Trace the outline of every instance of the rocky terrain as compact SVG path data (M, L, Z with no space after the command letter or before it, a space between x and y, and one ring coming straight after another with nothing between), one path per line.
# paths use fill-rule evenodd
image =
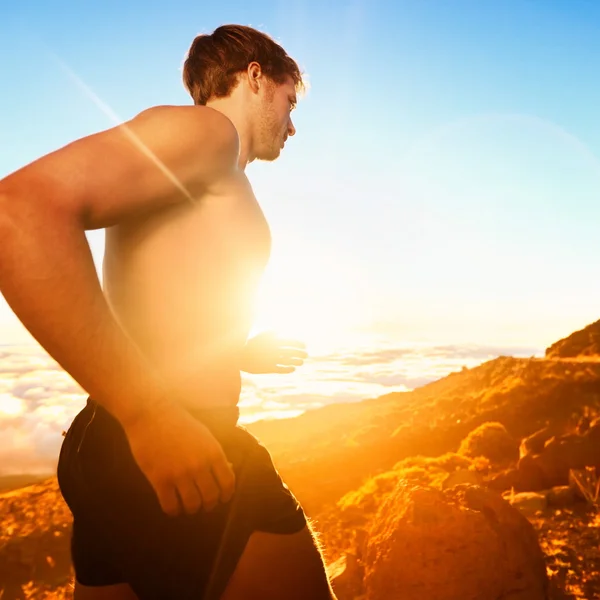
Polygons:
M384 600L422 598L476 600L594 599L600 597L600 488L596 467L600 466L600 326L598 322L550 346L544 358L519 359L503 356L471 369L465 369L411 392L397 393L354 404L328 406L293 419L256 423L249 428L268 446L283 477L304 505L321 539L340 600ZM70 517L58 491L55 478L0 494L0 593L2 600L17 598L71 598L69 549Z
M579 331L575 332L568 337L558 341L546 349L546 358L600 357L600 320L590 325Z

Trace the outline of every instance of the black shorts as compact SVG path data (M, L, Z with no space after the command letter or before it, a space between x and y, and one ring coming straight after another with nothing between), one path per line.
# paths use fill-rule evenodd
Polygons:
M205 410L198 416L211 430L222 446L236 473L236 490L231 502L220 504L209 513L201 509L196 514L171 517L163 513L154 490L133 459L126 436L119 422L97 403L88 398L87 406L76 416L63 441L57 471L60 490L73 515L71 551L76 578L82 585L95 586L128 583L141 600L217 600L222 594L253 531L287 534L302 530L307 522L300 505L280 477L266 448L245 429L237 424L238 408Z

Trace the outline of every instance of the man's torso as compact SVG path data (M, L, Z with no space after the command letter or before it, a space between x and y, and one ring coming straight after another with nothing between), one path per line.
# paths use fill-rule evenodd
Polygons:
M103 269L103 289L115 316L123 327L166 380L175 397L185 405L195 407L237 403L240 389L240 374L237 356L245 341L252 323L253 302L257 284L268 260L271 240L268 225L244 173L238 170L218 181L200 198L182 203L106 229L106 244Z

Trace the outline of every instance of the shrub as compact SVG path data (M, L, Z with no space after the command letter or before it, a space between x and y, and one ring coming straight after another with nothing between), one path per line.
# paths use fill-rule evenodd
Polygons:
M461 442L458 453L471 458L484 457L488 459L491 463L500 465L512 462L516 462L519 458L519 442L513 438L502 424L497 422L488 422L481 425L469 433L467 437Z

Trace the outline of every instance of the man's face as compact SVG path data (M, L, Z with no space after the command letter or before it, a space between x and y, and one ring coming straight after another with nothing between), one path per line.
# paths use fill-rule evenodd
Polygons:
M272 161L278 158L288 136L293 136L296 131L291 118L291 112L295 108L297 100L295 87L292 78L288 77L284 83L278 84L268 81L262 100L258 118L255 148L256 158L261 160Z

